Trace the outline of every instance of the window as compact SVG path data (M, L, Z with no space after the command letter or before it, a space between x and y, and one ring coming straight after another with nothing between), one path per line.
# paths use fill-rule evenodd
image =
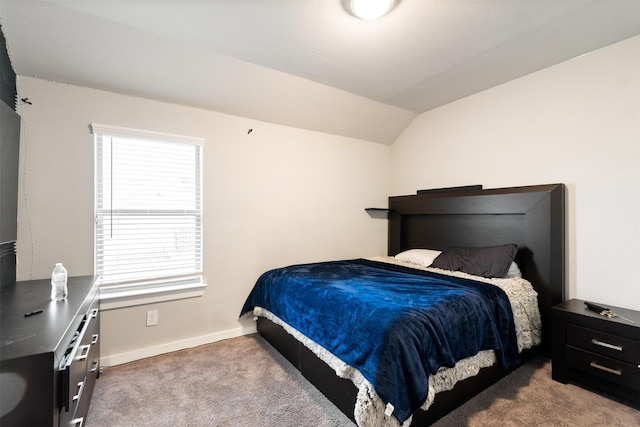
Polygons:
M192 138L93 124L96 160L95 205L95 272L101 276L101 299L106 300L117 298L138 299L140 303L170 299L165 297L157 300L159 294L187 292L186 297L202 286L202 139Z

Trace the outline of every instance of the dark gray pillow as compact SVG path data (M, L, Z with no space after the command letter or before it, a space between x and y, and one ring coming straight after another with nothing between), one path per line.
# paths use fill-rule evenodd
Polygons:
M489 278L494 277L504 277L513 261L517 251L517 245L512 244L498 246L475 248L450 248L442 252L432 263L431 267L455 271L461 271L470 274Z

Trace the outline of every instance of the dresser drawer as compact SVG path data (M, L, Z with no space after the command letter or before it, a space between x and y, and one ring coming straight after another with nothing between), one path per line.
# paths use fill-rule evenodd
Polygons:
M631 340L631 339L578 326L572 324L568 324L566 341L568 345L632 364L637 366L640 365L640 341Z
M62 411L60 414L59 423L59 427L82 427L84 423L83 408L88 407L87 401L91 399L90 394L83 392L77 402L73 406L72 404L73 410L66 412Z
M96 332L97 316L97 310L92 310L84 316L77 333L77 335L65 357L64 364L60 369L62 373L62 380L61 384L62 398L61 403L62 411L74 414L80 400L87 384L87 372L92 369L93 360L98 358L99 352L96 347L98 339L97 333L92 334L91 332Z
M74 427L78 427L78 424L82 425L83 421L86 417L88 413L89 407L91 402L91 398L92 394L87 390L85 390L78 405L76 412L73 419L71 421L70 425Z
M75 411L85 386L87 363L86 358L79 357L74 353L68 363L63 372L63 407L61 411L73 414ZM84 350L78 347L78 351Z
M574 369L587 374L592 378L596 378L640 392L640 366L631 364L579 349L571 346L567 346L566 353L567 363Z

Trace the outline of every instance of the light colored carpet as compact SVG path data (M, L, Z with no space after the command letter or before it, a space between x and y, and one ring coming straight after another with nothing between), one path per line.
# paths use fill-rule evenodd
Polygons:
M475 427L494 426L509 427L540 426L569 427L606 426L629 427L640 426L640 411L571 384L561 384L551 379L551 363L548 359L540 357L527 363L434 424L434 427L465 426Z
M330 403L319 391L309 384L295 368L258 335L249 335L137 361L131 363L103 369L103 374L96 383L85 427L106 427L223 426L297 427L306 426L331 427L353 426L352 422Z
M315 426L324 427L354 427L353 423L336 408L260 336L252 335L232 339L105 369L103 374L97 381L85 427L234 426L289 427ZM564 385L551 380L551 362L539 357L525 365L439 421L437 427L462 426L478 427L483 426L640 426L640 412L634 409L572 385Z

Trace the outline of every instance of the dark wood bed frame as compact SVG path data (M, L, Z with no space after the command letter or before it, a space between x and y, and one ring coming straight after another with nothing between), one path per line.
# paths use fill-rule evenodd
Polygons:
M449 247L480 247L514 243L518 245L517 263L524 277L530 281L538 293L538 300L542 318L542 346L523 353L522 364L539 353L550 357L551 329L551 307L565 300L565 186L561 184L479 190L465 190L425 192L416 195L389 197L389 230L388 255L392 256L404 250L414 248L445 249ZM353 420L357 390L351 381L339 378L325 363L278 325L264 318L258 318L258 332L295 366L313 384L346 415ZM519 365L506 369L493 367L485 368L476 376L457 383L452 390L437 394L434 402L428 411L419 410L413 415L412 426L430 425L518 367Z

